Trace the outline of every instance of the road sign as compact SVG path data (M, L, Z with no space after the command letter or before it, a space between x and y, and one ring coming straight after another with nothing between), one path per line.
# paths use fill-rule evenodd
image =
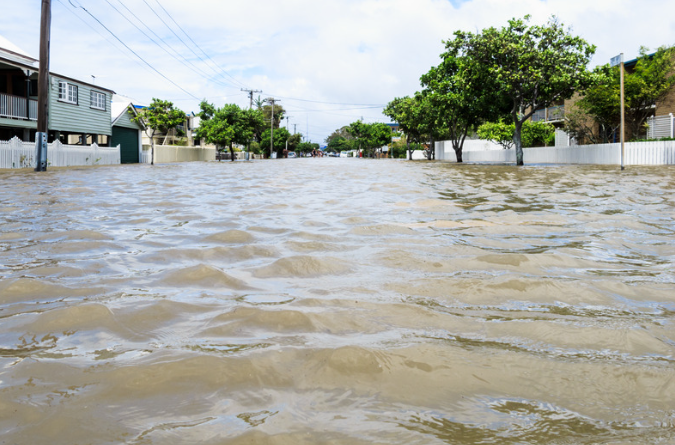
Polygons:
M620 65L623 61L623 53L621 54L616 56L610 59L610 66L612 67Z

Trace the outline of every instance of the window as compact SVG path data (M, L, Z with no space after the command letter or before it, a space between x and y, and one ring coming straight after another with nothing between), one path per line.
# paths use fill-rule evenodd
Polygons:
M93 108L102 110L106 110L106 102L105 104L106 95L103 93L97 92L92 90L90 94L90 98L91 108Z
M78 104L78 89L77 85L74 85L64 81L59 81L59 100L65 102L74 104Z

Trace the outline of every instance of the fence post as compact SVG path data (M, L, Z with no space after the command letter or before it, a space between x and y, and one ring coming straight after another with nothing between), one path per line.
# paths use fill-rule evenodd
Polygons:
M670 119L670 136L671 138L675 137L675 118L673 114L674 113L669 113Z

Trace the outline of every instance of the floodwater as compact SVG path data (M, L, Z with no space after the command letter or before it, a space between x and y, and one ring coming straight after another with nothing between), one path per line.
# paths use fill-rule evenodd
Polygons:
M486 166L379 160L322 158L267 161L146 165L0 172L0 444L386 444L675 443L675 167L657 167L537 166Z

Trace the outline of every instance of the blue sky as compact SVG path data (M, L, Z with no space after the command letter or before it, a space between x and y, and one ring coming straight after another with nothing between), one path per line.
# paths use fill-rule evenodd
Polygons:
M675 3L661 0L327 0L250 0L246 2L207 0L53 0L51 71L99 84L144 104L154 97L170 100L185 111L197 111L202 97L220 106L226 103L249 104L244 88L263 90L262 97L275 96L288 111L290 125L315 142L322 142L333 130L361 118L368 122L387 121L380 109L393 98L408 95L419 89L419 77L439 61L443 40L451 38L456 29L475 31L491 26L503 26L509 18L532 14L532 23L543 23L554 14L576 34L599 47L591 65L603 63L622 51L627 59L634 58L642 45L652 48L675 44ZM2 0L6 5L0 18L0 34L33 56L38 55L40 0Z

